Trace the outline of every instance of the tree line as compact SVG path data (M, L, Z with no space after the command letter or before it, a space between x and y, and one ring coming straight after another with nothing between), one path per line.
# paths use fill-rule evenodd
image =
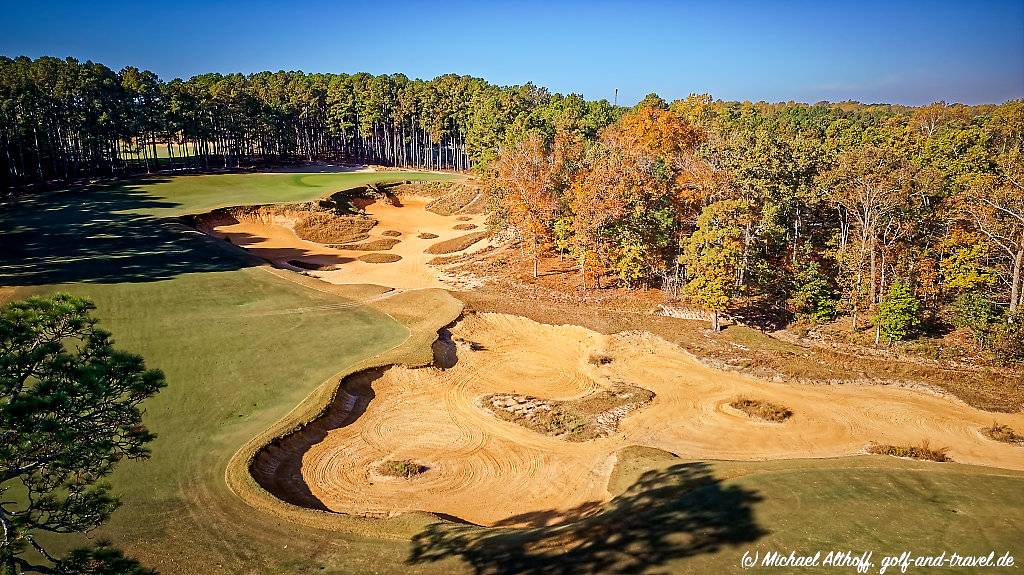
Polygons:
M844 317L852 331L885 343L958 327L970 328L980 349L995 346L1007 362L1024 359L1024 100L980 107L940 103L915 108L889 105L722 102L700 94L669 103L653 94L590 139L571 132L536 133L505 147L483 172L498 200L500 223L512 228L536 263L547 253L575 258L581 289L612 284L629 288L657 287L701 305L716 317L723 312L754 313L787 322L825 323Z
M503 87L470 76L445 75L426 81L395 75L301 73L209 74L163 82L153 73L129 66L116 72L100 64L64 58L0 58L0 191L166 169L216 169L266 160L350 160L432 169L474 170L493 188L499 224L513 229L538 263L545 253L574 258L582 289L611 285L660 288L698 303L714 313L756 313L780 322L822 323L846 317L853 332L872 331L876 341L902 339L954 326L968 328L981 349L1014 339L1024 303L1024 100L981 106L938 103L921 107L822 102L814 104L717 101L703 94L668 103L653 93L631 109L554 93L532 84Z
M263 72L252 74L203 74L184 80L161 81L154 73L128 66L116 72L99 63L54 58L0 57L0 192L53 182L69 182L82 178L120 176L171 168L209 169L233 167L260 160L346 160L445 170L467 170L493 157L503 143L515 141L526 133L571 130L590 138L615 118L615 108L606 101L588 102L578 95L563 96L533 85L499 87L478 78L448 74L426 81L400 75L308 74L301 72Z

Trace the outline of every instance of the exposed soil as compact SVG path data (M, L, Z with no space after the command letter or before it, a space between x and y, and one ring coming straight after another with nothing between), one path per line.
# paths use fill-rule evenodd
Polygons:
M368 263L393 263L401 260L403 258L397 254L385 253L371 253L360 256L357 260Z
M948 462L953 460L948 455L949 449L944 447L938 448L932 448L929 441L925 440L918 445L904 445L870 444L867 450L870 453L912 459L940 462Z
M565 511L608 499L607 482L618 449L644 444L689 458L739 460L842 456L860 454L869 440L893 446L918 445L923 437L949 449L949 456L959 462L1024 470L1024 449L983 438L977 430L991 422L991 414L952 399L905 388L859 384L816 386L766 381L705 366L677 346L646 332L605 335L580 327L543 325L518 316L470 313L450 329L451 353L444 369L388 368L367 379L358 399L339 396L352 405L365 405L365 412L329 429L302 453L301 479L315 499L330 510L375 515L421 510L443 513L481 524L533 525L538 510ZM524 405L532 401L535 416L549 413L538 405L559 406L592 398L624 381L640 382L657 397L647 405L620 418L616 427L587 441L573 441L497 417L485 398L525 398ZM413 460L431 468L414 482L395 485L371 481L364 470L383 459ZM788 407L794 414L785 425L767 425L727 407L737 397L754 397ZM1006 414L1006 424L1024 428L1024 414ZM596 353L613 359L597 366L589 360ZM345 383L346 393L352 394L356 386ZM596 401L590 412L601 411Z
M729 407L745 413L747 416L770 422L780 423L785 421L792 416L792 411L785 407L774 403L754 399L742 398L733 401L729 403Z
M427 211L426 206L430 199L415 196L408 193L398 196L383 194L384 199L353 193L343 197L336 193L337 200L323 200L324 209L312 202L301 214L292 206L263 206L258 209L242 208L221 210L194 218L194 225L204 232L227 240L276 265L305 270L308 274L327 282L341 284L372 284L401 289L413 289L433 287L462 288L479 285L480 280L469 274L443 272L432 267L427 250L433 245L428 239L439 239L441 244L455 240L447 245L454 255L462 255L490 247L479 239L468 244L459 231L452 229L456 218ZM357 243L330 242L318 243L301 238L293 228L300 221L314 221L320 238L335 240L342 237L361 240ZM468 216L478 226L483 223L484 215ZM384 230L376 235L374 229ZM352 216L348 212L362 212ZM385 256L383 250L393 255Z
M389 460L380 463L375 469L377 473L383 476L396 478L409 479L428 471L429 467L410 460L405 460L397 461Z
M395 189L395 193L400 196L408 195L431 198L426 207L427 210L440 215L448 216L458 214L483 214L488 208L488 197L481 187L473 180L462 180L460 181L440 181L410 184L399 186Z
M389 250L401 242L400 240L389 237L387 238L381 238L358 244L331 245L340 250L371 251L384 251Z
M466 249L489 236L489 232L474 232L454 238L435 243L425 250L425 253L432 254L449 254L462 251Z
M579 399L566 401L548 400L525 395L495 394L481 398L482 405L504 420L513 422L532 430L551 436L572 441L585 441L607 436L614 432L623 418L654 400L654 394L646 389L622 383L617 383L607 388L594 391Z
M876 452L905 457L950 457L959 462L1024 470L1024 449L984 433L993 409L1005 410L1005 429L1024 429L1024 378L938 364L894 362L892 357L824 347L734 324L714 335L704 321L689 320L685 306L659 291L579 290L573 262L545 257L539 279L530 278L528 257L482 231L460 234L485 224L480 192L469 197L469 187L414 185L349 203L354 215L335 204L310 206L307 212L242 211L201 218L204 231L231 241L268 260L332 283L367 283L405 289L464 286L458 296L472 309L463 320L443 331L434 346L435 367L426 369L388 368L348 377L324 418L262 450L252 469L262 484L283 499L306 507L376 516L419 510L446 514L485 525L541 525L540 509L566 520L608 499L608 478L620 449L643 444L691 459L772 459L845 456L863 453L867 441ZM382 461L424 466L413 481L379 481ZM300 219L322 237L365 236L331 246L302 239L294 229ZM933 439L942 449L931 449L921 438Z
M1024 446L1024 435L1019 434L1010 426L994 423L992 425L981 429L981 433L986 437L995 441Z

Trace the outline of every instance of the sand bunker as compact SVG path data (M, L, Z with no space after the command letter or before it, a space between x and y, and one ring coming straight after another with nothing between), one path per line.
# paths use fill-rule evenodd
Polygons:
M1024 470L1024 448L988 440L977 431L992 422L993 415L952 400L909 389L862 385L810 386L768 382L706 367L664 340L643 332L605 336L576 326L547 326L519 317L496 314L470 314L451 329L445 368L409 369L397 367L360 373L347 380L326 417L260 453L252 472L263 485L286 500L346 513L381 515L420 510L447 514L484 525L541 525L577 518L580 509L592 509L609 498L607 483L618 450L631 445L651 446L694 459L763 459L848 456L864 452L869 443L913 445L928 439L934 447L947 447L953 461ZM496 416L482 401L497 394L569 403L625 383L653 391L654 400L622 417L611 434L578 443L544 434ZM794 414L783 423L762 422L728 407L736 397L754 397L786 406ZM421 473L400 481L376 481L380 462L409 460L427 468ZM1024 428L1024 414L1000 414L999 419L1018 429ZM591 357L608 357L611 361L592 361Z
M429 264L432 256L424 252L440 244L450 253L464 255L489 246L485 233L478 232L470 243L464 231L453 229L461 219L428 211L425 207L436 199L404 194L398 202L362 198L354 203L365 211L366 216L339 216L332 213L296 214L284 209L275 212L275 206L264 206L257 209L236 208L232 211L221 210L197 218L200 230L231 242L276 265L300 270L326 281L339 284L373 284L402 289L441 287L466 287L466 280L443 274ZM484 225L485 214L461 215L476 226ZM304 226L301 234L297 234L298 226ZM316 237L316 242L302 237ZM368 251L376 253L366 258Z

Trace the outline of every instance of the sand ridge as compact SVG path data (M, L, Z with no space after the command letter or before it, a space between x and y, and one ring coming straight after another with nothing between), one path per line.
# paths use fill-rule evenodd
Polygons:
M287 218L259 219L220 223L211 227L210 232L248 250L255 255L280 266L303 271L327 282L338 284L374 284L401 289L465 287L464 279L441 274L427 262L435 256L424 253L430 246L463 235L467 232L454 229L457 224L468 222L483 228L486 215L441 216L425 209L431 198L403 195L398 206L382 201L369 202L364 208L367 215L378 222L370 232L370 237L357 243L364 243L385 239L399 239L398 243L383 252L402 258L395 262L377 263L359 260L369 252L363 250L341 249L305 240L295 234ZM485 240L456 253L471 253L490 245ZM419 234L433 234L437 238L421 239ZM384 232L400 232L400 236L385 235Z
M869 441L904 444L930 440L933 446L947 447L954 461L1024 470L1024 449L984 439L977 430L996 420L1024 430L1024 415L982 412L958 401L903 388L862 385L812 386L769 382L706 367L675 346L646 332L606 336L575 326L547 326L521 317L496 314L470 314L451 329L458 360L449 369L410 369L392 366L364 382L372 391L362 414L343 426L331 429L302 455L301 475L311 494L329 510L359 514L386 515L410 511L428 511L452 515L481 525L549 525L593 512L610 497L606 486L618 449L632 445L657 447L686 458L744 460L846 456L862 453ZM578 398L618 380L655 391L654 402L624 418L613 435L581 443L546 436L494 416L478 400L489 393L516 393L559 400ZM788 406L795 414L783 424L759 422L728 408L727 403L740 396L764 399ZM370 471L383 460L412 459L431 468L413 479L381 479ZM592 365L587 359L595 351L613 357L608 365Z

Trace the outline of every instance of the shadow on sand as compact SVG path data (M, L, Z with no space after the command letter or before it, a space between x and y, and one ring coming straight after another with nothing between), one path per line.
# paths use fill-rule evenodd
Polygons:
M168 180L150 178L130 183L91 187L20 197L0 205L0 285L19 286L75 282L111 283L158 281L191 272L228 271L260 263L237 250L209 249L218 242L186 226L178 218L160 218L145 214L147 210L174 207L178 204L152 198L141 186Z
M753 542L768 533L753 520L753 505L762 499L757 493L734 485L726 485L713 475L709 466L700 462L678 464L663 470L647 471L625 492L611 501L603 511L572 523L528 529L487 528L446 522L432 524L413 538L413 549L406 563L419 564L457 557L469 564L479 574L507 575L534 574L542 575L662 572L669 561L718 551L721 547ZM504 524L558 523L565 516L593 513L594 503L586 503L578 510L533 513L507 519Z

